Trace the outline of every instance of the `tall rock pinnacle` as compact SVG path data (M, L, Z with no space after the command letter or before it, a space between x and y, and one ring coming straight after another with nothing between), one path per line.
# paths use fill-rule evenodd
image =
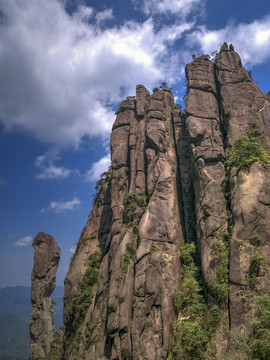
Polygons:
M41 359L48 355L50 350L54 335L53 309L51 303L51 296L56 284L56 274L60 258L60 250L54 238L49 235L40 232L35 238L32 245L35 249L34 256L34 264L31 279L31 301L32 303L30 329L31 343L31 360Z
M206 55L196 58L186 66L187 90L185 114L176 106L171 90L163 86L154 89L152 94L142 85L136 86L136 96L126 98L120 104L111 134L111 165L98 182L94 204L79 240L65 280L64 307L64 343L55 360L141 360L177 360L270 359L268 315L270 311L269 293L270 289L270 186L270 99L254 83L242 65L239 55L225 43L212 62ZM52 279L45 276L50 267L35 264L32 276L32 317L43 318L44 301L50 294ZM38 339L32 346L32 354L36 351L34 359L45 355L50 345L38 331L39 327L31 326L32 338ZM38 279L48 279L41 290ZM49 310L44 318L51 319ZM46 325L45 335L51 325Z

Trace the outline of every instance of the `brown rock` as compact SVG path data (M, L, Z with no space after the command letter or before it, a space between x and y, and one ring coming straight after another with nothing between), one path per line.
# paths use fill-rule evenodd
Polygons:
M53 309L51 303L51 296L56 284L56 272L59 264L60 256L60 250L55 241L54 238L49 235L40 232L35 238L32 245L35 249L34 256L34 264L31 277L31 301L32 305L30 326L31 346L31 359L39 359L43 358L49 354L54 337Z

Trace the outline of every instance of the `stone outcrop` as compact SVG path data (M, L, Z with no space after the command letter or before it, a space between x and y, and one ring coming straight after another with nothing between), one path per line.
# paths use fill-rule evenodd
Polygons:
M152 94L141 84L136 87L136 97L129 97L120 104L111 134L111 166L97 183L97 193L92 210L79 240L65 280L63 353L58 360L93 359L145 359L149 360L172 359L244 359L256 352L252 339L257 341L261 335L257 330L260 313L256 304L259 296L266 296L269 285L270 255L269 233L270 203L269 176L270 128L270 100L254 83L242 65L239 55L225 43L213 62L205 54L186 66L187 90L185 114L175 105L173 93L167 88L156 89ZM237 348L234 343L240 339L243 344Z
M232 169L229 176L231 195L231 208L234 224L230 244L230 308L231 330L236 333L242 332L248 334L253 331L255 319L254 303L258 294L263 294L269 285L270 247L269 237L270 231L269 181L270 181L269 167L259 162L254 162L248 171ZM229 50L225 43L216 58L217 79L220 92L220 104L222 111L223 128L226 129L227 139L229 148L234 145L235 141L245 134L255 125L258 133L258 141L269 154L270 148L269 138L270 134L270 98L263 93L256 85L243 67L239 56L236 52ZM257 270L256 279L252 267L254 254L262 255L262 263ZM254 236L259 239L257 244L251 241ZM225 117L226 112L230 115Z
M174 313L172 301L173 289L180 286L180 266L179 262L180 246L184 242L183 238L178 200L177 173L177 156L175 150L174 133L171 115L175 105L171 91L160 91L151 95L143 86L139 85L136 90L136 99L126 99L120 105L117 117L113 127L111 139L112 166L106 177L89 218L77 253L66 277L65 304L65 319L68 324L70 291L80 291L80 281L91 258L98 250L102 255L97 282L93 287L92 303L81 322L83 326L76 329L87 342L87 348L82 342L76 350L80 359L84 356L89 359L105 359L130 358L165 359L169 353L172 334L171 323L174 317ZM65 350L65 356L68 360L73 358L75 352L69 344ZM66 328L67 337L74 330ZM106 236L101 237L101 230ZM75 278L76 284L72 283Z
M54 338L54 332L53 311L51 301L51 296L56 284L56 274L60 258L60 250L54 238L44 233L40 232L35 238L33 242L34 251L34 264L31 279L31 300L32 304L30 326L31 348L31 352L30 356L31 360L44 358L49 354Z

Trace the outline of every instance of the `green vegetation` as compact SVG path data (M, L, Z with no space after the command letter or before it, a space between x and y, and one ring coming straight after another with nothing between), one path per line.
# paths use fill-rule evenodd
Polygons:
M215 303L221 308L227 307L228 300L229 282L228 283L229 263L229 243L218 241L214 241L212 246L214 259L216 267L216 279L209 279L208 284L209 292L212 296Z
M252 245L258 247L260 244L261 239L260 239L259 235L255 234L254 234L250 236L249 241Z
M76 248L75 251L70 260L70 265L73 261L75 256L78 252L81 244L85 243L85 242L93 240L97 238L97 235L94 234L88 237L86 237L84 236L85 232L85 228L84 228L81 233L79 240L76 244Z
M129 265L129 262L132 257L134 257L135 254L137 249L137 236L138 235L134 234L131 242L126 245L126 251L124 255L123 272L123 273L127 273Z
M113 174L113 178L119 181L122 179L122 175L120 174Z
M233 336L231 344L234 350L233 356L228 357L223 360L236 360L240 359L251 360L270 360L270 297L268 293L268 295L258 296L256 299L256 303L255 307L256 313L258 320L255 325L253 333L248 336L243 334L242 335L238 334Z
M168 89L168 86L167 81L166 83L165 81L161 83L159 87L161 89Z
M151 244L150 251L151 255L152 253L160 250L160 249L156 244L152 243Z
M254 355L253 359L257 359L270 360L270 296L263 295L265 296L258 296L256 300L256 308L258 320L255 326L255 334L254 338L250 340L250 346L252 350Z
M67 314L67 319L65 325L67 332L67 338L69 352L75 355L78 353L80 338L82 330L82 324L86 314L88 308L91 303L93 294L92 291L93 287L96 283L98 276L101 259L101 253L95 252L92 256L87 269L78 289L73 296L70 308ZM68 340L73 339L69 344Z
M159 91L159 89L160 88L156 87L154 88L153 88L152 92L153 90L153 94L154 93Z
M123 223L127 223L130 228L132 226L137 206L144 210L145 210L146 206L147 206L146 202L146 198L144 196L133 193L127 193L124 198L124 201L125 209L123 213Z
M229 109L225 110L224 111L224 116L227 118L231 116L231 110Z
M109 171L105 172L103 172L100 176L100 178L96 183L95 189L98 193L102 188L108 181L108 179Z
M230 150L228 156L227 163L229 167L235 167L239 170L248 170L253 163L258 162L265 164L270 162L270 157L265 151L262 146L258 142L259 136L257 124L255 122L251 123L251 129L244 135L236 140L233 146Z
M49 353L50 354L43 359L47 360L61 360L62 358L63 352L63 348L62 343L60 346L60 343L58 348L51 348Z
M249 272L250 276L254 276L258 277L260 272L261 266L263 264L264 260L263 256L261 255L260 251L256 251L252 256L251 258L251 262Z
M105 171L107 172L103 172L100 176L100 179L96 182L96 186L95 187L96 193L93 197L93 203L95 203L98 197L99 193L103 187L103 186L109 182L109 179L110 171Z
M184 107L180 104L175 104L175 109L178 109L180 110Z
M265 265L265 260L261 253L260 247L258 246L256 246L256 252L252 254L251 259L249 270L249 285L250 289L255 290L258 282L258 277L259 277L262 265ZM258 241L258 239L256 236L255 241Z
M181 253L180 257L182 278L182 289L175 292L174 299L174 306L176 314L176 319L173 323L173 347L169 359L201 360L205 359L206 346L215 332L219 323L220 315L220 311L217 305L207 306L202 294L202 290L199 267L195 264L196 250L194 243L190 243L181 248Z

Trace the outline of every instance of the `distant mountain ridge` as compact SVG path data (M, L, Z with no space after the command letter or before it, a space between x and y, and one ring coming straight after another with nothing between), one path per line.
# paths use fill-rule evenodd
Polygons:
M30 320L31 303L30 296L31 288L24 286L17 286L13 287L7 287L0 289L0 319L8 315L12 315L16 318L21 319L28 321ZM54 291L52 295L52 300L57 303L54 306L54 314L55 328L61 327L63 324L62 314L63 312L63 294L64 288L61 286L57 286Z
M7 287L0 289L0 360L28 360L30 352L30 340L29 325L31 306L30 293L32 288L25 286L17 286L13 287ZM55 301L56 305L54 305L54 323L56 329L62 326L63 322L63 294L64 288L58 285L53 293L52 300Z

